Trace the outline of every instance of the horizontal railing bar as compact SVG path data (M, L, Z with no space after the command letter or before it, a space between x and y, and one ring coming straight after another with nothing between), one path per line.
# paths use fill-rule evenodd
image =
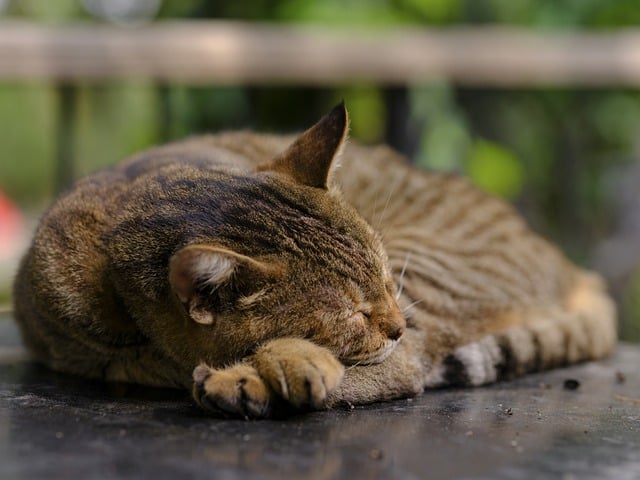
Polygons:
M409 27L386 29L353 29L281 24L261 24L208 21L167 21L136 27L85 24L61 26L13 22L0 22L0 81L52 80L61 82L131 80L145 79L193 84L294 84L327 85L362 81L387 84L403 84L427 81L446 80L465 85L511 87L558 85L585 86L640 86L640 30L627 30L601 33L553 32L491 27L436 29Z

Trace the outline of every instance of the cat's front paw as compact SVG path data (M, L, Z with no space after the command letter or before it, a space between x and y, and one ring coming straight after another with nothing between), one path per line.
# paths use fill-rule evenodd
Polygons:
M329 350L302 339L290 339L284 338L271 341L259 348L252 358L252 363L272 390L289 403L298 408L309 408L318 409L324 406L328 396L340 383L344 374L344 367Z
M193 390L193 396L196 402L204 409L216 413L220 413L247 418L264 418L269 416L271 409L271 392L254 367L244 364L240 364L224 369L214 369L201 363L193 372L194 385Z

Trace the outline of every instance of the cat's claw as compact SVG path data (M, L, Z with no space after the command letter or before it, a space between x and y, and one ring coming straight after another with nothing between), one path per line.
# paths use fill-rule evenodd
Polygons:
M328 395L339 385L344 374L344 368L330 351L305 340L284 338L271 341L260 348L252 358L252 363L256 368L269 387L290 404L299 409L319 409L325 406Z
M193 396L196 402L204 409L208 411L247 418L264 418L269 416L271 406L269 389L257 372L255 368L244 364L240 364L224 369L214 369L202 364L195 368L193 375L194 382L193 391Z

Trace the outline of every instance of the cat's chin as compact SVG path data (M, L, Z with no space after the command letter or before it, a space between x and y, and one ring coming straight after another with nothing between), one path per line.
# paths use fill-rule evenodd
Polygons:
M361 365L369 365L383 362L393 351L399 342L399 340L388 340L383 347L372 352L350 356L340 357L340 360L343 364L352 366Z

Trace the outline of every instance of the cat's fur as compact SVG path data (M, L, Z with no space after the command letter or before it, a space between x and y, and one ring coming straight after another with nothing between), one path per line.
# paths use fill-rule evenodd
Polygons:
M54 369L100 379L156 385L193 387L194 399L205 408L250 417L267 417L278 407L322 408L345 402L355 404L411 396L430 386L479 385L541 369L605 356L615 344L615 310L598 276L571 265L559 251L530 230L512 208L475 188L463 178L417 170L388 148L345 145L348 118L342 104L298 138L236 132L195 138L150 150L111 169L81 180L44 215L15 283L15 309L26 343L37 359Z

